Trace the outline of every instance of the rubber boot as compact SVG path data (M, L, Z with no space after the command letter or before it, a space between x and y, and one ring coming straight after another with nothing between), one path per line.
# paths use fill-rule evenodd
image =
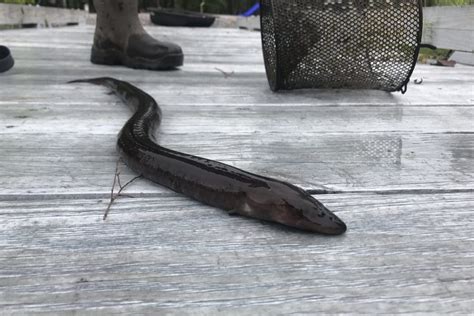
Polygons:
M138 15L138 0L94 0L94 5L97 12L97 19L93 45L91 55L91 62L96 64L111 65L123 65L133 68L160 70L172 69L182 65L184 57L181 48L177 45L172 43L159 41L150 36L144 29L139 20Z

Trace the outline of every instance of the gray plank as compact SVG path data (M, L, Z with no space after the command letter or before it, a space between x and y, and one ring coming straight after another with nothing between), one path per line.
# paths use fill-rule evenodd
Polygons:
M232 135L246 135L260 133L313 136L324 134L347 133L361 134L378 133L404 133L408 134L423 133L474 133L472 122L474 111L472 106L410 106L404 107L389 105L378 107L358 105L349 106L321 105L317 107L293 104L289 105L282 104L272 105L253 104L243 105L222 104L208 105L194 104L190 102L186 104L160 103L164 118L157 134L198 134L213 134L220 133ZM87 86L78 91L74 88L62 93L55 91L56 100L48 102L47 95L36 100L1 101L0 126L2 133L37 133L116 134L120 128L131 115L126 105L116 97L104 94L106 90L91 89ZM96 93L89 102L87 94ZM157 95L156 100L164 99Z
M44 26L61 25L65 25L69 23L81 23L85 22L87 14L84 10L77 10L57 8L43 7L27 5L8 4L0 3L0 25L9 25L28 24L32 23Z
M470 52L465 52L455 51L449 58L449 60L452 60L458 63L464 64L467 65L474 66L474 53Z
M474 51L474 25L472 21L474 20L474 5L466 5L464 6L436 6L423 8L423 37L422 42L431 44L441 48L470 52Z
M137 72L119 67L94 67L89 65L50 69L30 68L20 71L20 66L7 77L0 77L0 84L4 87L0 92L0 102L18 102L18 91L21 91L21 101L50 103L82 100L87 95L87 101L91 102L107 100L104 96L104 91L84 84L71 86L65 85L68 80L101 76L109 76L132 82L155 97L160 104L172 104L178 106L191 105L237 105L256 106L279 105L287 106L300 105L314 106L391 105L413 106L414 105L433 106L474 105L474 97L471 83L474 79L474 73L469 69L463 74L461 67L450 72L443 68L437 77L431 74L415 73L415 78L423 78L423 83L419 85L411 84L406 95L385 93L381 91L347 90L309 90L272 93L269 89L264 73L257 74L250 72L236 73L226 80L216 67L228 72L236 69L216 64L212 66L198 67L191 71L181 71L157 75L152 72ZM44 81L46 73L50 75L47 81Z
M78 311L94 314L113 313L147 313L194 314L225 313L236 314L323 313L370 313L376 309L388 313L410 312L451 314L472 312L472 289L474 285L473 244L474 219L472 213L474 202L472 194L386 195L339 194L318 197L350 225L346 235L332 238L301 233L253 220L229 216L221 211L172 194L165 194L157 198L118 199L108 220L103 222L101 218L107 198L91 199L2 200L0 205L0 306L4 313L60 313Z
M340 191L433 190L470 190L474 188L473 143L472 134L387 134L383 133L365 134L300 134L292 133L290 139L286 133L261 133L242 135L227 133L205 133L198 135L184 135L179 133L160 136L162 143L174 149L220 161L252 172L282 179L309 189L323 189ZM0 140L2 151L0 155L0 180L1 194L62 194L69 193L84 194L109 191L117 158L115 150L115 135L64 133L50 134L4 134ZM148 193L159 192L163 189L141 179L134 187L133 193ZM131 176L131 171L124 167L124 175Z

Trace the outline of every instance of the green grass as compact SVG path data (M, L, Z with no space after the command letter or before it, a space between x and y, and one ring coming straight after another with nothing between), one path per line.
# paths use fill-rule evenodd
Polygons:
M432 59L438 60L447 59L450 51L449 49L440 49L432 50L428 48L421 48L419 54L418 58L418 62L422 62L423 63L427 61L425 60Z
M474 0L422 0L423 6L457 6L468 5L472 5L474 4Z
M36 1L34 0L0 0L0 3L4 3L17 4L36 4Z

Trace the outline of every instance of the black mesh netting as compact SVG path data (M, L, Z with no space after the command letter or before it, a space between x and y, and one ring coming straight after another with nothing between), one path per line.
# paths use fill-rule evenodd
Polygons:
M306 88L345 88L378 89L392 91L404 90L415 65L421 38L422 20L421 6L419 0L261 0L261 25L263 48L267 76L272 90Z

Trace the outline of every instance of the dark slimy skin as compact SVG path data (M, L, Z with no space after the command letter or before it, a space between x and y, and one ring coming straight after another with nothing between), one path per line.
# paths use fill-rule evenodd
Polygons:
M134 112L133 116L124 125L118 137L117 149L121 157L130 168L144 177L156 183L167 187L203 203L223 209L230 213L278 223L306 231L332 235L343 234L346 230L346 226L341 220L318 201L303 190L291 184L274 179L253 174L226 164L168 149L157 144L154 139L154 133L158 127L161 119L161 111L155 100L148 94L127 82L104 77L91 79L75 80L70 82L85 82L105 86L109 88L122 99Z

